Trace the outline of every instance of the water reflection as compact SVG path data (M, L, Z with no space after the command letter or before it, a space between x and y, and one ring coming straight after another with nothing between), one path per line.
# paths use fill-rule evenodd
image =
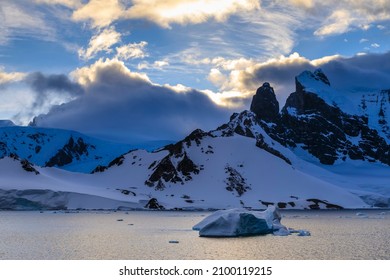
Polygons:
M280 237L271 235L241 238L199 238L197 232L191 230L192 226L202 220L207 213L191 212L112 212L55 213L51 212L0 212L0 259L7 259L203 259L390 259L390 211L364 211L363 215L356 215L357 211L312 212L306 211L283 212L282 224L292 228L309 230L313 236L307 237L292 236ZM180 243L169 243L172 239Z

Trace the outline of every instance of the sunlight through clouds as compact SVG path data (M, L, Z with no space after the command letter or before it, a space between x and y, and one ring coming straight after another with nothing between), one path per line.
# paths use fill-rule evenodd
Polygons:
M258 10L260 5L258 0L227 0L223 1L217 0L189 0L185 1L177 0L160 1L156 0L134 0L133 5L130 9L126 11L126 17L131 18L145 18L169 29L172 23L185 24L190 23L194 24L204 22L211 19L221 22L225 21L229 16L239 12Z
M78 51L79 57L85 60L88 60L92 58L98 54L99 52L103 52L110 53L112 52L111 46L112 46L120 42L121 36L121 34L117 32L114 28L115 27L112 27L105 29L100 33L93 36L90 41L87 49L82 48Z
M0 86L4 84L16 82L18 82L22 80L26 77L27 74L26 73L18 72L4 72L4 70L0 65Z
M23 87L28 93L32 85L25 82L26 77L36 72L47 78L64 75L83 87L95 86L98 81L110 83L129 81L156 86L161 90L168 90L185 95L193 90L207 97L212 104L223 110L244 107L258 86L266 80L272 83L278 95L287 95L293 88L294 76L303 70L312 70L318 67L324 67L331 73L343 73L348 76L353 72L352 64L358 61L359 54L366 53L365 57L373 58L372 54L386 55L390 47L387 39L390 26L390 7L387 0L348 0L344 1L296 0L163 0L15 0L0 2L0 57L5 68L0 70L0 89L18 87L17 96ZM383 82L387 76L383 65L378 72L365 61L363 66L380 73L380 85L387 85ZM50 99L61 97L55 94L44 97ZM125 87L114 87L115 91L125 90ZM113 73L126 78L117 80ZM48 100L44 104L57 104L58 100L53 103ZM77 99L79 94L71 97Z
M143 58L147 56L147 54L145 51L145 47L146 47L148 43L144 41L139 42L141 43L132 43L115 48L117 53L116 58L126 60L137 58Z
M119 0L90 0L87 4L75 10L71 18L76 21L91 21L92 27L97 28L103 28L109 26L113 22L123 17L124 9Z
M320 36L324 36L334 34L339 34L344 33L349 30L350 26L353 21L352 15L351 15L349 11L343 10L338 10L334 12L333 12L325 22L323 26L314 32L314 35Z

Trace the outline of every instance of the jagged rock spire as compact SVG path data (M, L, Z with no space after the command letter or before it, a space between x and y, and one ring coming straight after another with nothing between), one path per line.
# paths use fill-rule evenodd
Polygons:
M273 122L278 117L279 113L279 104L277 100L273 89L267 81L262 86L257 89L256 93L253 97L251 105L250 110L256 114L257 118L265 121L266 122Z

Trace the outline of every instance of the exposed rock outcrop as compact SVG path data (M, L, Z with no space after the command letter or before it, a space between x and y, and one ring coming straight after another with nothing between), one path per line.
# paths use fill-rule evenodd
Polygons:
M268 84L257 91L256 95L265 94L264 98L256 98L257 102L252 102L251 109L256 115L260 125L269 136L283 145L292 149L301 148L317 158L323 164L331 165L340 160L344 161L348 158L354 160L366 160L372 162L376 161L390 165L390 146L382 136L374 129L369 126L368 118L364 116L352 115L342 111L336 104L329 104L329 101L323 99L316 91L316 86L321 90L330 86L330 82L322 71L318 70L313 73L306 71L296 78L296 91L290 94L285 105L278 116L272 115L271 120L268 114L261 113L267 105L269 93ZM385 120L381 120L385 131L387 125ZM274 101L270 102L270 107L275 108ZM264 145L257 145L263 148Z
M251 105L250 110L255 113L258 118L267 122L274 122L279 115L279 104L277 100L273 89L270 84L266 82L261 87L257 89L256 93L253 97Z

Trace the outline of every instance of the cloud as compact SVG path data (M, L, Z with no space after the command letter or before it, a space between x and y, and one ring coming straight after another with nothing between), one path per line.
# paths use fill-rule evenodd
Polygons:
M81 6L82 2L82 0L34 0L35 2L39 4L56 5L62 5L71 8L76 8Z
M76 21L90 21L93 28L103 28L118 20L129 19L145 19L153 22L165 28L170 28L172 24L195 24L205 22L211 19L221 22L225 21L231 15L245 11L249 11L256 10L260 8L259 0L228 0L224 1L216 0L189 0L185 1L179 0L170 0L166 1L152 0L134 0L129 3L117 0L91 0L82 6L78 5L80 1L64 0L56 0L55 3L65 5L69 7L77 7L72 15L72 19ZM42 2L50 2L46 0L39 0Z
M75 10L71 18L76 21L90 21L93 28L103 28L109 26L113 22L123 17L124 13L124 7L119 0L90 0L87 4Z
M85 60L88 60L96 56L98 53L103 51L107 53L111 53L112 51L111 47L119 42L121 38L121 34L116 31L114 27L110 27L105 29L101 32L95 35L91 38L87 49L82 48L78 51L79 57Z
M296 6L299 6L304 8L309 9L314 7L314 1L312 0L289 0L290 3Z
M381 46L377 43L373 43L372 45L371 43L371 47L375 48L379 48Z
M246 60L244 64L240 64L239 61L227 60L220 58L214 60L214 67L210 71L208 78L219 89L218 93L209 92L210 97L218 104L225 106L233 107L248 106L251 98L257 88L265 82L270 82L274 89L282 106L290 93L295 91L295 83L294 78L303 71L321 68L329 78L332 85L341 91L360 90L365 90L369 91L390 88L390 52L383 54L361 54L351 57L344 57L337 55L323 57L311 60L299 55L298 53L294 53L289 56L281 56L275 59L270 59L264 62L260 62L252 60Z
M37 38L48 41L54 41L55 34L55 30L47 24L42 13L37 11L28 3L19 4L19 1L1 1L0 4L0 45L5 45L11 40L19 36L27 36Z
M155 61L153 64L153 65L155 68L159 68L160 69L164 67L169 66L169 62L165 60L161 61Z
M145 51L145 47L146 47L148 43L144 41L142 41L138 43L132 43L115 48L117 53L116 56L119 60L126 60L138 58L143 58L147 56L147 54Z
M3 85L10 83L18 82L22 80L26 77L27 74L22 72L4 72L1 66L0 68L0 86Z
M139 70L148 69L161 70L165 67L169 66L170 64L168 60L157 60L152 63L144 62L138 64L137 69Z
M195 42L188 47L175 53L172 53L165 57L170 60L172 67L180 66L183 72L199 73L204 71L209 64L213 68L220 67L219 63L231 64L251 65L252 60L262 61L288 53L291 53L297 36L295 30L302 27L301 15L284 7L281 11L274 7L263 7L261 11L257 13L243 13L232 18L223 24L223 28L219 23L208 23L207 25L193 26L188 26L185 31L189 37L184 36L179 39ZM223 68L235 66L225 65ZM224 58L218 62L218 57Z
M212 83L220 88L223 88L224 84L227 82L227 78L219 69L213 68L212 68L208 76L208 80L212 82Z
M359 43L364 43L369 41L369 40L365 38L361 38L363 39L360 39Z
M124 64L123 62L116 59L100 59L94 63L94 64L74 70L70 75L74 80L85 88L89 88L96 84L109 83L113 84L121 82L123 77L126 77L134 83L145 84L151 84L151 82L146 75L130 71ZM119 75L116 78L115 74Z
M164 86L153 84L146 75L130 71L122 62L116 59L107 59L98 61L90 66L78 69L72 73L73 80L83 85L85 93L78 98L68 103L53 108L48 114L37 117L35 121L38 126L55 127L77 130L89 134L113 140L133 142L144 140L179 139L196 128L211 129L225 122L231 112L218 106L209 99L207 95L199 91L179 85L175 86Z
M332 0L328 1L315 1L314 8L316 10L316 14L320 19L322 26L313 33L318 36L326 36L344 33L354 29L368 30L373 23L390 19L390 6L387 0L351 0L343 1Z
M34 114L47 112L52 106L60 104L66 103L82 95L84 92L83 88L77 83L70 81L68 77L62 74L58 75L53 74L51 75L45 75L40 72L34 72L25 77L24 81L27 85L24 95L28 95L29 102L24 102L24 106L20 110L13 118L18 122L25 122L32 118Z
M12 73L6 77L7 86L2 88L0 92L2 102L0 111L8 117L6 118L12 118L17 124L26 125L32 118L38 114L47 113L52 106L66 103L84 94L84 90L79 84L72 81L67 76L62 74L58 75L53 74L49 75L46 75L40 72L33 73Z
M81 86L77 83L72 82L67 76L63 74L55 75L56 74L49 75L45 75L40 72L36 72L29 75L26 79L27 83L31 86L32 89L41 94L53 91L62 93L66 93L74 96L78 96L83 94L83 90Z
M324 36L344 33L348 31L353 20L351 15L349 11L345 10L337 10L332 13L325 21L323 26L315 31L314 35L320 36Z
M257 0L229 0L225 1L215 0L189 0L185 1L177 0L162 1L154 0L133 0L133 5L126 12L126 17L136 19L144 18L154 22L165 28L169 28L173 23L180 24L195 24L204 22L210 19L215 19L216 21L223 22L230 16L239 12L256 10L260 8L259 1Z

